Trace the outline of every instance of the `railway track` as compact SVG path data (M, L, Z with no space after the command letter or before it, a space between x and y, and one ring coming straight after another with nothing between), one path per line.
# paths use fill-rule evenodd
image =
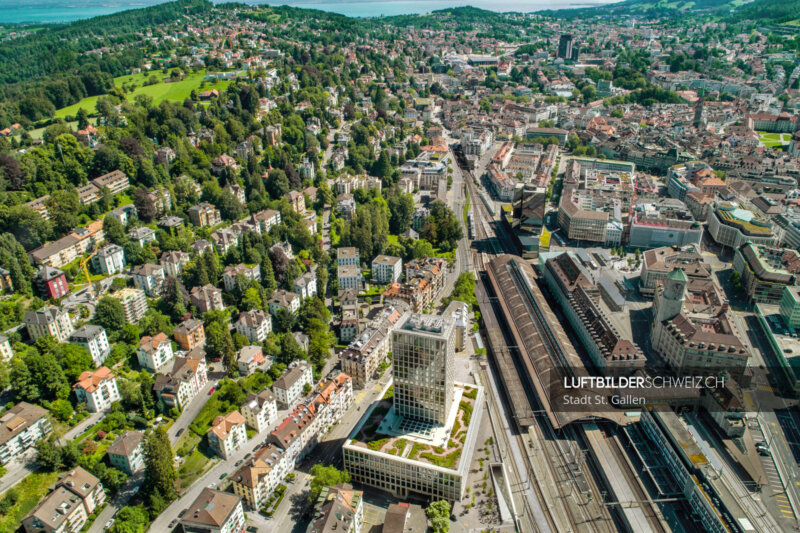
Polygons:
M534 424L535 430L534 440L539 442L545 454L549 459L546 463L551 475L554 480L561 504L571 525L570 530L575 531L605 533L614 533L607 520L595 521L595 517L589 516L585 506L573 506L567 499L572 494L565 491L564 484L575 483L573 462L562 447L562 442L565 437L569 440L573 429L569 428L570 435L558 435L546 416L537 416L538 424ZM504 253L506 248L497 236L487 221L493 219L482 202L477 201L472 203L473 249L475 268L479 276L485 271L487 264L492 257ZM554 502L550 502L538 480L534 480L529 474L535 471L526 448L530 445L526 440L522 428L515 424L511 431L502 431L506 443L510 432L521 453L527 472L522 476L514 465L519 480L528 479L545 515L547 524L536 525L539 531L560 531L561 521L554 516ZM544 339L552 353L559 354L560 350L549 328L544 322L540 314L535 313L539 322L540 336ZM467 169L461 169L465 176L465 182L472 198L479 198L472 174ZM498 408L494 405L493 414L506 425L508 421L502 418ZM533 512L525 497L525 511L533 518ZM487 374L484 379L492 379Z

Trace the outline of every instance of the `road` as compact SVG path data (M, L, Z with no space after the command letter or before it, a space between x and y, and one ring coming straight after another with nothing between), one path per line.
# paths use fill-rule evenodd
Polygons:
M35 449L31 448L17 460L13 461L6 466L7 472L0 480L0 495L17 484L30 474L38 470L39 466L36 460L37 454ZM96 423L107 413L105 412L99 412L90 415L68 431L59 439L61 443L71 440Z
M178 439L177 433L181 430L185 431L210 398L208 391L217 384L219 379L225 376L223 372L209 372L208 382L167 431L171 445L175 445ZM143 472L138 472L129 478L128 482L122 487L118 493L108 504L99 515L89 530L89 533L100 533L105 525L138 491L143 481Z
M342 445L367 409L376 399L391 378L391 373L388 368L380 382L373 382L357 393L354 390L354 402L342 418L324 437L320 442L309 454L295 471L296 477L293 483L287 484L287 490L283 501L271 519L266 520L258 515L247 524L259 527L259 533L288 533L294 531L306 531L306 525L303 520L298 520L295 516L304 514L303 510L309 508L311 504L304 503L303 509L294 509L291 503L308 490L308 483L311 477L308 472L313 464L333 465L342 468Z

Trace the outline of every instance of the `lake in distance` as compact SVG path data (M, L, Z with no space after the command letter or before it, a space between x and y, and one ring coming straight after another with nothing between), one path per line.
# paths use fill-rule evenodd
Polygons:
M469 0L401 0L397 1L377 0L334 1L311 0L261 1L247 0L245 3L267 5L286 5L334 12L353 17L371 17L426 13L436 10L469 5L495 11L506 11L529 12L550 9L561 9L613 3L607 0ZM141 8L163 3L164 0L0 0L0 23L62 23L109 14L129 9Z

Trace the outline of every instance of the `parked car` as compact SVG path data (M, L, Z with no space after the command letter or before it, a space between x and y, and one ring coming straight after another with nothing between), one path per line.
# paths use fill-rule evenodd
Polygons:
M110 530L113 526L115 522L115 518L112 517L105 525L104 528L104 530Z
M168 527L170 528L168 529L172 529L177 525L178 519L175 519L171 521Z
M221 480L225 478L228 474L227 473L223 473L221 474L219 479Z
M243 460L239 460L235 463L235 467L239 467L243 462Z
M176 433L176 437L180 437L184 431L186 429L184 428L180 428Z
M209 390L208 395L212 395L215 392L216 388L217 387L213 387Z

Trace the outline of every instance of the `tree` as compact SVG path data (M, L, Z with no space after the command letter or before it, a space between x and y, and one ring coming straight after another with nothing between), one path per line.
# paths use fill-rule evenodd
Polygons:
M146 222L151 222L156 215L156 211L154 203L150 199L148 191L144 186L139 188L134 191L134 204L137 210L137 214L138 218Z
M173 464L173 454L167 433L163 426L159 426L146 435L144 443L145 473L144 486L149 494L157 493L170 502L176 495L174 484L177 476Z
M105 215L103 222L103 231L107 239L113 243L121 246L127 242L127 236L124 229L118 220L114 217L110 215Z
M141 506L125 506L117 513L115 522L110 533L144 533L149 525L150 521L149 515L146 509Z
M433 501L426 509L426 514L429 520L434 533L448 533L450 526L450 512L451 508L449 503L445 500Z
M291 331L295 323L295 317L287 308L279 308L275 314L273 322L276 332L286 333Z
M119 300L108 296L104 296L99 300L95 310L94 322L103 327L108 331L116 331L122 328L125 323L125 314L123 306Z
M312 478L310 482L311 492L309 496L309 502L316 502L323 487L330 486L334 486L341 483L350 483L350 473L338 470L335 466L325 466L317 462L311 469Z
M273 199L279 199L288 193L290 189L289 179L284 171L280 169L274 169L269 172L266 185L267 191Z

